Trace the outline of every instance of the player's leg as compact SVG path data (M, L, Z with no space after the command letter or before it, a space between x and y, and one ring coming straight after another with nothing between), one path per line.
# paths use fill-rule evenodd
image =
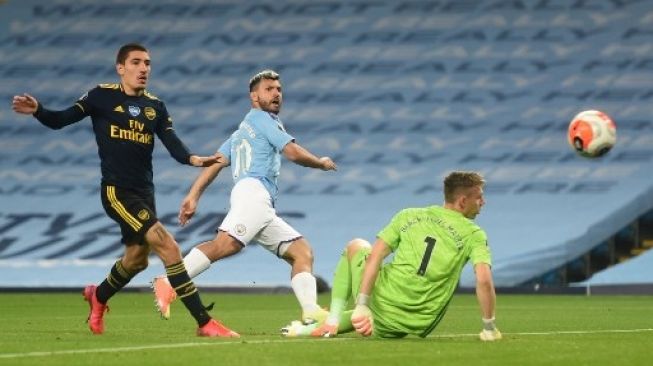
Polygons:
M115 262L106 278L98 286L90 285L83 290L84 299L89 303L90 309L88 320L89 327L94 334L101 334L104 330L103 316L108 309L107 304L110 298L128 284L133 277L147 267L149 250L147 246L142 245L144 233L156 222L154 211L153 197L144 197L133 192L109 185L101 185L101 195L103 207L108 216L119 224L122 236L122 242L126 245L124 255Z
M348 243L337 265L333 279L331 301L329 314L323 326L312 333L313 336L333 336L339 333L344 333L354 330L350 319L352 311L345 311L347 304L358 292L366 259L370 252L371 248L370 243L362 239L354 239Z
M336 267L332 285L330 311L325 321L319 324L303 324L300 322L293 322L282 329L282 334L292 337L299 336L331 337L340 333L344 333L352 331L353 327L350 319L352 310L345 310L348 303L354 294L358 293L359 288L365 261L371 249L369 242L361 239L354 239L348 243L341 255Z
M287 223L276 215L273 208L269 206L268 212L271 216L271 221L252 239L259 243L264 248L278 257L283 259L291 265L291 286L302 309L302 319L304 323L322 322L329 313L317 304L317 287L316 280L312 273L313 267L313 253L310 244L293 228Z
M210 267L212 263L220 259L231 256L239 252L244 247L239 242L222 231L218 231L218 233L212 240L204 242L195 247L184 257L183 262L190 278L193 278L202 273ZM155 297L155 304L163 319L169 319L170 315L170 304L176 300L177 296L166 275L163 275L153 278L152 285Z
M289 243L285 250L281 249L279 252L280 256L291 265L291 287L302 309L302 319L303 323L322 322L325 318L328 312L318 305L317 300L317 288L316 279L313 274L313 253L309 243L303 238L299 238Z
M145 239L152 249L161 259L165 267L168 280L170 284L174 289L176 293L190 313L195 319L198 325L198 335L205 336L238 337L238 334L227 329L211 317L202 303L198 291L187 272L182 259L180 250L177 243L169 232L158 221L146 234Z
M272 217L269 193L258 179L246 178L237 183L232 190L230 198L230 210L220 225L213 240L204 242L192 249L183 260L192 278L207 270L214 263L219 260L233 255L239 252L256 236L259 231L269 223Z
M102 304L106 304L108 300L128 284L133 277L147 267L148 263L147 259L149 251L147 247L137 244L126 244L123 256L115 262L106 278L97 286L96 293L97 300Z
M139 272L146 268L147 264L147 249L138 245L130 245L125 247L125 251L123 256L115 262L106 278L98 286L92 285L86 286L83 293L85 300L89 303L90 311L87 321L92 332L96 334L102 334L104 331L104 323L103 318L104 314L109 308L107 304L109 299L118 292ZM142 250L146 254L140 254Z
M216 261L233 255L241 251L243 247L249 243L259 230L270 221L270 201L269 194L258 180L251 178L247 178L238 182L231 192L231 209L217 230L217 234L212 240L204 242L192 249L184 258L184 264L190 277L193 278L206 270ZM176 294L172 289L166 277L158 275L152 282L155 298L155 303L163 318L168 319L170 315L170 303L175 300Z

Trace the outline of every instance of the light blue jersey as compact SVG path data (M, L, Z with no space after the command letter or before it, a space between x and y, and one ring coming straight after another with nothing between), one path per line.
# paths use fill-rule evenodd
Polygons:
M295 139L286 132L280 119L274 114L252 108L240 124L238 129L219 147L219 152L228 157L230 161L234 184L246 177L258 178L265 186L274 202L278 193L277 180L280 172L281 158L281 152L284 146Z

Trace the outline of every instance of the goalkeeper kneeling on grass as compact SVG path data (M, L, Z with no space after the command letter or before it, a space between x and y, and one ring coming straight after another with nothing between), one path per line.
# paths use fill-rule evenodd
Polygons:
M444 205L405 209L396 214L388 225L378 233L374 246L362 239L353 239L345 248L335 270L329 317L322 323L304 324L297 320L282 329L282 334L289 337L301 336L330 337L354 330L362 335L389 338L400 338L410 334L425 337L432 332L443 317L456 288L464 265L471 260L476 276L476 292L481 312L482 328L479 336L482 341L492 341L501 339L501 334L495 324L495 304L496 298L491 271L491 257L485 232L472 221L485 203L483 195L484 179L478 172L458 172L450 173L444 180ZM345 310L350 299L355 302L354 310ZM392 260L384 265L384 260L390 253L394 253Z

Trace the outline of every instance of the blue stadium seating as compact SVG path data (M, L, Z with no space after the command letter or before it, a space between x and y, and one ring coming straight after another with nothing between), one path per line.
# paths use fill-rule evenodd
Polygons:
M150 91L165 100L180 136L196 153L212 153L248 111L247 80L260 69L273 68L281 73L286 95L281 117L298 142L320 155L331 155L341 167L337 173L313 171L284 162L278 212L308 238L315 250L315 273L329 280L343 245L355 236L371 239L400 208L442 203L441 180L450 170L478 170L485 173L487 205L476 221L486 229L493 254L496 285L514 286L550 272L596 247L653 207L653 102L653 3L642 1L390 1L260 1L116 2L23 0L0 2L0 96L4 102L0 119L0 287L29 286L77 286L101 280L122 250L114 224L103 214L98 195L99 171L95 144L88 119L59 131L50 131L31 118L13 114L8 107L12 95L29 91L50 108L66 108L95 84L117 81L112 63L119 45L139 40L151 49L154 71ZM154 162L158 209L163 222L174 232L184 252L210 236L228 207L229 177L226 173L206 192L193 226L178 229L175 220L177 208L198 170L177 164L158 143ZM288 266L255 245L240 255L225 261L196 279L200 285L268 286L288 285ZM617 121L619 143L605 158L590 160L577 156L566 143L566 125L577 112L587 109L602 109ZM648 254L608 271L631 282L650 281L653 255ZM163 267L154 259L150 268L131 285L143 285ZM460 284L473 286L473 273L467 267Z

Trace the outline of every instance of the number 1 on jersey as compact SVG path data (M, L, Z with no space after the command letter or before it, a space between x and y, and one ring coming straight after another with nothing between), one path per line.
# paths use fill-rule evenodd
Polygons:
M426 249L419 268L417 272L417 274L422 276L424 275L429 262L432 255L433 250L435 249L436 239L432 237L428 236L423 240L426 244Z

